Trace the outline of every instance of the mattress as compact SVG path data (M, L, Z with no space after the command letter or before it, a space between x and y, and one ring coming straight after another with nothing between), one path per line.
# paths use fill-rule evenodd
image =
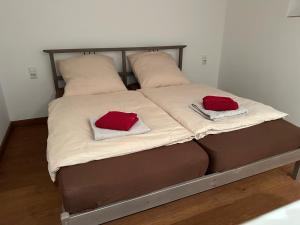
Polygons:
M51 178L55 180L56 173L61 167L74 165L102 159L120 156L150 149L157 147L187 142L193 139L193 134L186 129L172 118L169 115L140 93L135 91L126 91L122 92L112 93L97 95L71 96L66 96L55 100L51 102L49 108L48 127L49 133L48 137L47 152L48 167ZM114 138L97 141L94 140L93 133L89 121L90 118L97 118L107 113L109 111L116 111L133 112L137 113L140 119L149 127L151 131L143 134L131 135L123 137Z
M76 213L106 205L120 201L129 199L161 189L173 185L200 177L204 175L208 167L208 157L205 151L195 141L191 141L182 144L178 144L170 146L160 147L146 151L139 152L123 156L94 161L82 164L64 167L60 169L57 175L57 181L63 200L65 210L70 213Z
M201 84L188 84L186 85L172 86L166 87L143 89L140 90L144 95L159 106L187 129L193 133L196 139L200 139L210 134L215 134L237 130L259 124L264 122L282 118L286 116L287 114L281 112L271 107L258 102L253 101L249 99L242 98L221 90ZM203 97L208 95L226 96L232 98L238 102L240 106L248 110L247 114L232 117L215 121L211 121L200 115L189 107L194 102L200 103Z
M198 141L208 154L210 159L209 169L209 173L221 172L242 166L262 159L294 150L300 147L300 128L282 119L279 120L271 121L247 128L235 131L219 134L209 135L202 139L198 140Z

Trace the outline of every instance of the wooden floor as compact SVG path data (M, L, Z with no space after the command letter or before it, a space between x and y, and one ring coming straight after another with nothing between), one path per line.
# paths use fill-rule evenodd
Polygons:
M288 175L291 169L291 165L283 168L278 169L252 177L181 200L118 220L108 223L110 225L199 225L232 225L239 224L274 209L300 199L300 182L292 180ZM47 130L46 125L35 125L28 127L19 127L14 129L10 137L7 149L0 163L0 225L59 225L60 204L60 199L55 187L50 180L47 170L46 153L46 148Z

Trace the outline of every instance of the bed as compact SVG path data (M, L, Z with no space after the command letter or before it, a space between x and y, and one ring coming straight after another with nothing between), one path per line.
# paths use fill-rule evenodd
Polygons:
M48 126L49 132L47 154L49 172L54 182L58 171L58 183L64 202L64 209L71 213L75 213L123 200L153 191L204 175L208 165L208 157L199 145L192 141L192 134L185 129L163 111L147 99L141 93L130 91L98 95L66 96L55 100L50 104L49 111ZM98 141L93 140L88 118L95 115L100 115L110 110L120 110L138 113L140 119L152 129L149 133L109 139ZM156 160L147 162L151 158L157 158ZM151 165L154 161L155 169ZM167 158L168 152L171 157Z
M246 99L241 98L220 90L200 84L188 84L177 86L156 88L144 89L140 89L143 94L162 108L170 115L193 133L198 142L206 151L210 158L209 172L220 172L240 167L259 160L276 155L291 151L300 147L300 129L296 126L282 119L286 114L280 112L268 106ZM191 103L201 99L207 95L219 95L232 97L240 103L244 107L249 109L248 115L219 121L210 121L192 110L187 106ZM260 117L262 113L269 117Z
M219 155L215 158L225 158L214 152L221 152L220 146L226 146L231 150L232 139L243 137L246 141L250 135L258 133L255 125L242 130L247 132L235 131L214 135L209 135L196 141L183 141L177 140L177 142L185 142L167 146L160 146L168 144L163 143L146 151L129 152L114 157L102 158L73 165L63 165L56 173L57 183L63 199L63 211L61 215L61 224L76 225L87 225L100 224L145 210L229 183L287 164L296 162L293 176L295 180L299 176L300 157L298 129L292 125L279 121L276 125L278 129L289 129L286 135L286 141L290 142L289 149L282 150L280 145L274 155L272 137L263 145L269 148L262 156L253 154L249 160L230 162L220 166L216 162L214 155ZM64 90L64 82L57 72L54 54L73 53L94 54L100 52L114 52L121 53L122 69L120 76L129 90L133 87L128 82L132 72L128 72L126 56L127 52L140 51L178 50L178 67L182 68L183 49L187 46L181 45L177 46L164 46L117 48L64 49L44 50L49 54L57 97L63 96ZM146 102L166 116L170 114L176 120L175 116L166 108L150 96L143 92L144 95L152 101ZM193 132L183 125L190 138L196 136ZM269 130L273 125L266 123L264 129L258 128L259 131ZM245 146L243 140L240 145L236 145L234 150ZM117 98L129 94L125 91L123 95L119 93ZM154 107L154 103L159 105L161 109ZM156 167L151 164L155 159ZM132 94L137 95L141 98L140 93ZM230 136L223 137L225 133ZM249 153L249 148L244 150ZM170 120L169 116L164 118ZM218 167L222 169L213 169ZM154 90L162 90L158 88ZM110 171L109 175L106 171Z
M70 224L65 216L67 214L72 218L96 209L138 197L181 183L198 178L204 175L208 167L208 156L201 146L192 140L193 135L153 103L140 93L121 89L115 92L98 94L92 93L82 94L77 85L75 90L71 91L58 71L58 62L54 62L54 56L51 49L50 56L57 98L49 104L48 130L49 130L47 153L48 167L51 178L58 185L63 201L64 212L62 216L62 223ZM93 140L89 119L101 115L110 110L133 112L138 113L140 119L152 130L148 133L98 141ZM82 52L85 58L94 55L98 52L115 51L122 53L119 49L74 50L60 50L59 53L75 53ZM82 70L83 62L76 59L74 64L81 64L76 70ZM64 67L68 72L72 63L68 62ZM102 223L103 219L95 220L90 223ZM122 81L127 85L122 72L120 74ZM93 91L89 84L84 87ZM167 50L173 46L165 46ZM138 49L132 47L132 51Z

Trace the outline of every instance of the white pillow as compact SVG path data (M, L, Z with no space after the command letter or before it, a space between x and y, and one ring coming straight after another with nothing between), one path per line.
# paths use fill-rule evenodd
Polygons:
M133 71L141 86L141 88L153 88L158 87L179 85L186 84L190 83L178 67L176 62L171 55L164 52L144 52L140 53L133 54L128 56L129 61Z
M84 56L74 57L58 61L58 69L60 73L63 77L66 82L64 96L77 95L85 95L105 93L123 91L127 90L114 66L113 60L111 57L100 55L86 55Z

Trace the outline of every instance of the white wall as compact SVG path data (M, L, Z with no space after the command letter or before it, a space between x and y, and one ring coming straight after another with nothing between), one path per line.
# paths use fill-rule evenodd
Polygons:
M290 114L289 119L300 126L300 103L299 105L300 93L300 18L286 18L289 0L229 0L225 29L222 58L219 81L219 87L233 92L239 95L251 98L271 105Z
M3 94L1 86L1 81L0 84L0 145L1 145L3 138L6 133L10 121L9 120L7 109Z
M11 120L17 120L45 116L47 112L47 105L54 92L48 59L46 55L42 53L42 49L53 48L98 47L133 46L179 44L188 44L184 57L184 71L193 80L207 83L216 86L218 77L226 7L226 0L85 0L29 0L25 1L13 0L1 0L0 6L1 48L0 60L4 78L3 87ZM37 67L39 79L30 81L27 71L28 65ZM209 62L207 66L202 66L200 62L200 55L208 55Z

